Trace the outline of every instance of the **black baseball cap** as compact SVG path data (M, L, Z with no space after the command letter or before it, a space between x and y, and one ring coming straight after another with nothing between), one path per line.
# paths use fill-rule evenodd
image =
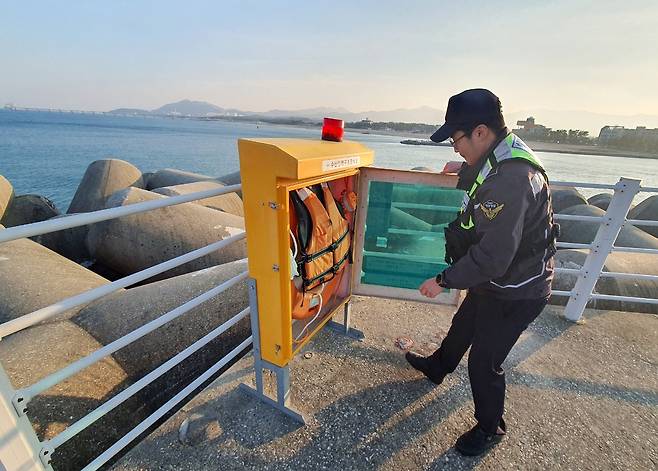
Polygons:
M485 89L469 89L451 97L449 100L445 117L445 123L429 138L435 142L441 142L447 139L458 130L476 126L480 124L487 124L496 125L501 128L505 126L501 105L499 98L490 91Z

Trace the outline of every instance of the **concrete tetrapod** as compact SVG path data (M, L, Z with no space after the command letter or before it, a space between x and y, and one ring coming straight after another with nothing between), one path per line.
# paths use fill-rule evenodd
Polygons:
M143 172L142 175L143 184L143 188L145 189L149 188L149 182L151 178L155 173L156 172Z
M6 227L13 227L47 220L60 214L59 210L55 206L53 202L47 198L39 195L28 194L26 195L14 196L10 204L5 211L1 221L0 222Z
M202 181L212 181L216 180L215 178L210 176L174 169L167 168L158 171L151 175L148 180L147 190L151 190L158 188L173 186Z
M89 261L90 256L85 244L85 240L88 229L88 226L79 226L39 235L32 237L31 239L74 262L79 263ZM54 216L52 219L56 219L71 216L67 214Z
M195 297L246 271L247 264L246 259L228 263L111 294L81 310L73 321L103 344L107 344L178 307ZM118 351L112 355L132 379L139 379L194 342L235 315L248 306L247 284L244 280ZM249 334L249 318L247 317L194 355L192 361L186 361L166 375L166 380L160 383L159 391L163 393L170 389L179 390L191 376L195 376L204 371L246 338Z
M107 344L228 280L247 270L246 260L240 260L110 295L80 312L73 321L92 335L102 344ZM116 352L113 357L127 374L131 382L135 382L190 345L247 307L248 299L246 281L242 281L197 307ZM130 427L124 427L126 419L113 415L113 425L123 427L123 434L127 432L177 393L248 337L251 332L248 316L136 394L130 401L120 408L124 415L130 417ZM240 355L219 372L224 371L239 359Z
M658 195L654 195L646 199L629 211L628 219L637 219L654 221L658 221ZM658 227L644 226L638 225L637 227L655 237L658 237Z
M558 220L562 230L558 241L576 243L591 243L599 229L600 224L596 222L572 221ZM627 224L621 230L616 240L615 245L621 247L650 248L658 248L658 239L634 226ZM579 205L568 208L560 213L563 214L589 216L603 216L606 212L596 207L589 205Z
M28 239L21 239L0 244L0 323L5 322L106 283L105 279ZM39 325L12 334L0 340L0 360L15 388L26 387L101 347L88 333L65 319L77 313L81 306L65 312ZM28 407L28 415L41 439L51 438L98 405L125 382L127 376L113 359L108 358L34 398ZM121 414L78 435L54 454L55 469L79 469L102 449L120 437L128 427L122 425ZM106 440L101 447L98 440Z
M104 265L123 275L131 274L175 257L243 232L244 221L241 217L207 208L193 203L186 203L102 222L93 225L90 229L86 242L91 254ZM246 243L244 239L226 247L222 250L195 260L160 275L156 279L162 279L239 259L246 257ZM107 207L117 207L164 197L149 191L131 188L116 193L107 200Z
M104 159L92 162L87 168L70 205L67 212L69 214L95 211L103 208L106 198L117 191L133 186L140 188L144 186L141 171L131 164L125 161L117 159ZM85 239L90 226L81 226L51 233L40 236L36 241L46 246L72 260L78 262L89 260L90 256L85 244Z
M243 205L240 196L234 192L196 201L193 203L239 216L244 216ZM192 193L224 187L224 184L216 181L203 181L154 189L153 192L167 196L171 196L184 195Z
M233 185L242 183L241 182L241 176L239 171L237 171L218 177L217 180L222 183L223 183L228 186L229 185Z
M636 279L617 279L604 277L599 279L595 287L595 293L629 296L655 299L658 294L658 281ZM655 255L613 252L608 257L602 271L624 273L635 273L653 275L658 274L658 259ZM658 305L624 301L592 300L588 303L588 307L605 310L617 310L658 314ZM588 252L583 250L558 250L556 257L556 267L575 269L581 269L586 259ZM556 274L553 284L552 289L570 291L576 283L576 276L571 274ZM554 296L550 299L552 304L566 305L568 298L561 296Z
M555 213L559 213L570 207L578 205L587 205L587 199L576 189L572 187L555 186L550 185L553 209Z
M434 225L447 224L454 220L462 202L462 193L449 189L432 188L427 186L418 188L417 187L402 185L393 188L391 194L391 202L393 209L401 209L405 212L429 224ZM390 215L393 217L393 210Z
M10 205L14 195L13 187L11 184L4 176L0 175L0 220L2 220L4 214L6 209Z
M591 205L595 206L605 211L606 211L610 203L612 197L612 193L601 193L588 198L587 202Z
M107 280L50 250L28 239L20 239L0 244L0 323L8 321L60 301L64 299L108 283ZM56 319L66 319L77 313L81 307L77 307L58 315Z
M88 167L78 187L71 203L67 211L68 214L95 211L103 208L105 200L115 192L132 186L139 188L143 187L142 174L140 170L128 162L117 159L104 159L92 162Z
M406 229L429 232L432 231L432 224L425 221L396 207L392 207L390 210L390 223L392 227Z
M46 376L89 354L102 347L92 336L70 321L64 320L45 325L38 325L13 334L0 340L0 360L15 389L29 386ZM32 399L28 406L28 415L40 440L50 439L113 396L126 385L127 377L113 357L107 357ZM57 449L53 456L53 466L56 470L67 469L80 469L129 430L136 423L134 414L139 412L142 405L135 399L124 405L122 409L113 411Z
M226 185L233 185L241 183L241 176L239 171L231 173L218 177L217 180L222 183ZM237 193L240 198L242 198L242 191L238 191Z

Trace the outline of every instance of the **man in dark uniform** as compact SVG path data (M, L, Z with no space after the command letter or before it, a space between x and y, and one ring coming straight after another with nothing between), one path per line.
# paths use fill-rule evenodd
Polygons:
M547 303L553 274L553 258L559 226L553 224L549 186L542 163L522 141L505 127L499 99L487 89L471 89L451 97L446 111L445 124L430 137L433 141L440 142L450 138L455 151L465 160L459 171L459 188L466 192L459 216L446 230L446 259L450 266L434 278L426 280L419 289L424 296L435 297L446 288L467 289L468 293L453 318L451 326L439 349L427 358L409 351L405 357L411 365L439 385L446 375L454 371L470 346L468 369L475 409L476 425L457 440L455 448L464 455L478 455L495 445L505 436L506 428L503 418L505 389L505 377L501 365L520 335L539 314Z

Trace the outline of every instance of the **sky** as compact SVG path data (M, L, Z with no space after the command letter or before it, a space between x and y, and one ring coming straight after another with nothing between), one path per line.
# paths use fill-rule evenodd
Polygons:
M254 111L340 106L354 112L428 106L444 109L449 96L471 87L487 87L501 97L505 113L528 109L573 110L622 115L658 114L658 1L468 1L285 1L226 0L173 2L163 1L0 1L0 104L104 111L121 107L152 109L182 99L207 101L223 107Z

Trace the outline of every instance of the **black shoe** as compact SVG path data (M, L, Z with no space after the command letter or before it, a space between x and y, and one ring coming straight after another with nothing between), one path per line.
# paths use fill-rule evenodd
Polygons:
M469 456L477 456L487 451L500 443L505 436L506 432L506 426L504 420L501 418L500 425L500 429L502 429L502 433L498 433L490 434L485 431L477 425L467 432L460 436L456 442L455 447L462 455Z
M430 372L430 363L429 358L410 351L406 353L405 357L409 364L415 369L423 373L429 380L438 385L442 383L444 377L440 376L432 375Z

